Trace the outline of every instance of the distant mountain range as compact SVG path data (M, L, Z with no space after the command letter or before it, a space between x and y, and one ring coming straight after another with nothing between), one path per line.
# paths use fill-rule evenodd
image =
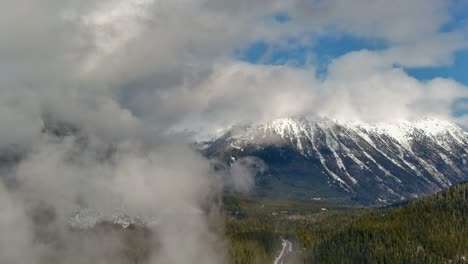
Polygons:
M468 133L453 123L435 119L425 119L414 122L403 121L392 123L380 123L372 125L360 122L346 122L328 119L284 118L267 123L237 126L218 138L200 145L203 153L208 157L217 160L221 163L220 169L228 169L237 160L243 157L253 156L262 160L268 165L268 171L256 176L256 187L254 191L256 195L281 198L317 199L351 199L367 204L386 204L427 195L462 181L468 180Z

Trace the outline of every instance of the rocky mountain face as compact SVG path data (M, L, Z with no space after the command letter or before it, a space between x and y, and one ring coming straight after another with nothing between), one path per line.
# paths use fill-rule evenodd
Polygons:
M350 198L368 204L384 204L426 195L468 179L468 133L452 123L434 119L426 119L415 122L382 123L371 125L360 122L345 122L327 119L283 118L267 123L234 127L218 139L208 142L202 150L206 156L220 161L224 168L228 168L239 158L253 156L262 159L268 166L267 172L256 176L256 194L270 197L314 199Z

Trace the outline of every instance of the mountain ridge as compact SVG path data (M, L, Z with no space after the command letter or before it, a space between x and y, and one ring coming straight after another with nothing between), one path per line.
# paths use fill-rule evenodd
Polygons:
M207 144L202 151L209 157L220 160L228 167L237 159L247 156L253 156L265 159L271 170L272 174L282 181L289 177L288 184L295 184L291 177L294 172L289 173L281 168L289 165L294 162L304 164L301 174L305 174L304 178L318 178L326 176L329 185L336 190L369 202L393 202L432 193L464 180L468 178L468 133L453 123L436 119L425 119L413 122L403 121L392 123L379 123L373 126L363 122L347 122L329 119L282 118L266 123L236 126L217 139ZM378 189L373 193L368 188ZM261 179L268 181L268 176Z

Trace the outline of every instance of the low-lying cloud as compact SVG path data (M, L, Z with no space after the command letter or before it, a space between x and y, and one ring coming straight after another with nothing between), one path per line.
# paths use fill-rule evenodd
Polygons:
M249 193L255 186L255 177L259 174L265 173L267 169L265 162L258 158L254 157L243 157L233 161L229 170L229 175L226 177L224 185L232 191L243 193Z
M152 228L158 248L149 259L149 263L186 263L192 261L207 263L223 263L222 244L222 237L215 227L221 223L209 220L215 215L220 214L217 195L220 191L220 183L207 160L188 147L168 140L160 141L158 147L147 149L140 146L138 142L127 142L111 146L96 139L86 137L78 138L74 135L60 138L48 135L44 135L16 167L11 178L16 179L7 190L2 183L1 191L3 211L1 229L12 236L4 236L0 258L4 261L27 263L51 263L44 260L55 257L59 263L81 263L101 261L100 263L116 263L110 256L118 256L123 246L121 239L110 234L108 238L86 238L87 243L95 244L94 248L85 246L69 226L71 216L83 210L96 211L109 216L119 208L132 217L153 217L157 222ZM37 225L34 214L46 214L41 211L49 212L52 216L45 225ZM62 243L65 249L57 248L56 243ZM34 228L39 228L42 235L37 233Z

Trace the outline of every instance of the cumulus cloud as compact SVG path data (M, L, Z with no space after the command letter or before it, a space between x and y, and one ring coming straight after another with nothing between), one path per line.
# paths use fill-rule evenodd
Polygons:
M316 115L344 120L360 120L365 122L394 121L403 119L416 120L425 117L434 117L451 120L455 120L452 114L452 105L458 98L467 98L468 88L452 80L440 78L423 82L407 75L404 70L381 62L379 55L369 51L362 51L348 54L333 61L329 68L328 76L324 79L317 79L312 69L299 69L282 66L255 65L236 62L219 65L210 77L196 88L199 93L193 94L185 88L174 89L173 93L163 98L157 96L149 100L159 102L160 109L171 109L167 112L185 111L189 113L181 122L180 126L205 133L220 131L235 124L270 120L287 116Z
M422 36L430 35L438 31L439 27L450 20L450 15L447 8L450 4L446 1L431 0L429 1L418 0L414 1L405 1L401 0L389 2L383 1L360 0L351 2L342 0L332 0L330 1L297 1L293 14L302 20L315 22L320 24L328 24L333 26L338 30L342 30L350 33L368 37L378 37L386 39L392 42L405 42L418 39Z
M454 98L467 96L461 86L450 81L438 83L445 96L439 100L429 99L431 92L440 93L426 84L408 76L394 65L409 67L448 65L453 61L453 52L467 47L466 34L461 30L442 33L440 28L450 21L450 4L444 1L433 1L429 4L416 1L409 3L392 3L361 1L350 3L343 1L306 1L265 2L266 9L258 10L258 4L209 2L202 5L205 9L194 8L198 3L193 2L184 9L177 0L174 5L159 5L163 10L173 9L189 19L193 31L200 33L192 39L186 38L188 33L177 24L168 23L163 25L180 34L164 37L158 48L151 51L151 56L160 52L164 55L170 54L170 59L152 57L151 62L132 59L124 60L129 70L137 72L140 78L124 81L119 90L119 102L141 118L153 123L185 129L212 131L222 130L238 122L265 120L283 116L316 113L342 118L357 118L365 120L407 118L414 118L434 115L451 119L450 104ZM240 47L255 40L263 40L283 46L288 38L308 38L311 32L319 36L329 34L330 27L333 34L350 34L372 39L382 39L388 47L380 51L357 51L336 59L328 68L329 73L324 80L316 78L313 65L300 69L284 66L251 65L226 58L226 54L235 47ZM151 36L159 36L158 26L151 25L138 39L147 43L153 42ZM282 24L263 18L279 12L286 12L292 20ZM395 85L387 86L386 78L396 77ZM201 22L216 18L216 25ZM207 30L217 35L215 43L211 38ZM336 103L342 103L343 108L334 110ZM147 55L147 50L136 48L136 57L141 50ZM435 108L426 107L435 103L439 106ZM389 110L389 104L399 114ZM166 47L163 42L173 39ZM228 32L222 30L228 23ZM165 60L164 64L152 63ZM401 12L401 6L405 6L405 12ZM187 10L198 10L196 14Z
M344 1L257 1L253 2L237 1L161 1L142 0L128 1L83 1L79 4L72 2L65 4L50 0L39 6L23 0L4 9L16 11L5 15L2 30L5 41L0 52L11 59L7 71L2 71L7 89L24 90L33 97L45 98L47 107L60 103L66 106L73 104L80 106L82 99L89 100L99 112L114 107L122 113L123 122L137 122L130 119L142 119L148 124L157 128L165 128L191 122L190 115L200 115L216 123L230 123L226 120L295 114L312 105L318 105L313 99L323 102L322 94L330 94L332 89L317 89L322 80L316 80L313 65L304 70L284 66L280 68L245 64L231 61L232 51L257 40L284 45L286 39L335 34L348 34L385 41L388 47L380 51L361 51L346 55L330 65L330 74L325 80L341 77L372 78L377 70L386 75L389 67L396 65L411 66L429 66L450 64L454 51L467 47L466 36L461 29L451 32L440 32L441 28L450 21L451 4L446 1L377 2L364 0L351 3ZM27 14L46 24L40 26L32 22L25 22L11 30L15 17L8 14ZM286 13L291 19L286 23L278 23L272 17L279 13ZM227 124L214 124L219 128ZM55 95L54 101L47 99ZM21 76L20 80L10 77Z

